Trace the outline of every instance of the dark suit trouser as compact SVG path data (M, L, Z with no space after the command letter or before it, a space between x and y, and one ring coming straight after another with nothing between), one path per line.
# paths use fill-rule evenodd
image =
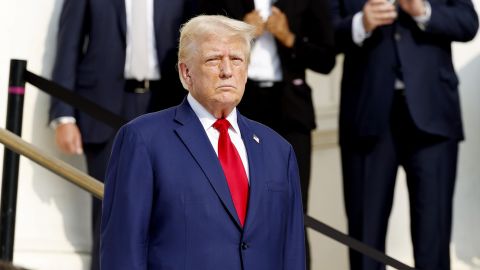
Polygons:
M84 144L84 150L86 158L88 171L89 175L103 182L107 165L112 147L113 137L108 142L99 144ZM92 241L91 264L91 270L99 270L100 268L99 252L100 248L100 234L102 206L102 201L96 198L92 198Z
M307 212L308 192L310 181L311 151L311 133L301 130L297 130L285 123L282 119L281 97L283 88L283 83L276 84L272 87L261 87L249 80L246 86L245 93L240 104L238 106L239 111L245 116L268 126L276 131L286 139L292 146L295 152L299 169L301 185L303 208L305 214ZM308 239L306 237L307 268L310 269L310 256Z
M449 247L451 232L452 204L457 162L458 144L456 140L425 133L416 128L410 115L403 94L396 91L392 109L390 128L377 140L359 142L342 146L342 166L344 182L344 192L348 223L349 234L367 244L384 252L388 221L392 206L397 169L399 165L405 169L409 194L411 227L411 235L414 251L415 265L417 269L426 270L445 270L450 269ZM350 249L350 262L352 270L369 270L386 269L383 265Z

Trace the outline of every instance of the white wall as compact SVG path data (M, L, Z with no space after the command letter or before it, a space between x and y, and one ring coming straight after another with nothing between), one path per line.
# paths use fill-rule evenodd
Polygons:
M90 248L90 199L89 195L28 160L21 157L17 211L15 242L14 261L20 265L34 269L87 269L89 257L87 255ZM5 127L9 62L11 58L28 60L28 70L49 78L55 49L55 36L61 1L16 0L12 1L0 0L0 36L3 37L0 43L0 126ZM25 98L22 137L48 153L67 160L78 167L84 168L83 158L73 158L61 156L53 145L53 133L47 126L48 100L47 96L28 84ZM3 165L3 150L0 159Z
M87 269L89 262L88 251L90 247L90 200L87 194L22 157L18 199L14 262L36 270ZM480 269L480 214L476 208L480 203L480 167L476 164L480 153L480 127L477 118L480 113L480 94L479 90L480 79L477 74L480 69L480 37L475 42L455 45L455 63L459 72L467 141L462 144L455 201L455 213L453 243L454 247L454 270ZM62 0L39 1L35 0L0 0L0 95L0 127L5 127L9 58L28 59L28 70L49 78L55 47L55 34ZM309 80L314 89L318 128L314 135L314 151L309 206L311 215L345 232L346 224L343 205L340 160L336 135L339 91L340 65L328 76L320 76L309 72ZM47 127L48 97L31 86L27 86L23 127L23 138L50 154L60 157L80 168L84 168L84 161L82 157L73 158L60 155L53 144L53 132ZM408 225L408 204L404 175L400 172L388 237L388 254L408 263L412 262L411 248ZM310 232L314 254L313 263L314 269L324 269L341 270L348 269L347 248L315 232ZM0 151L0 161L3 165L3 151ZM480 0L476 0L476 5L480 5Z

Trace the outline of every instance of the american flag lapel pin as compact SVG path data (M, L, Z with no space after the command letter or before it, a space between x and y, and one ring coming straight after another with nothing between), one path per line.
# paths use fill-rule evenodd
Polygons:
M253 139L258 143L260 143L260 140L257 135L253 134Z

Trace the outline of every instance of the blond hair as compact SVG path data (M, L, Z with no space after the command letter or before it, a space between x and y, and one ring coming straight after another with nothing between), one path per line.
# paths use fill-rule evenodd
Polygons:
M245 43L247 62L250 56L251 44L253 40L255 31L255 27L246 23L220 15L200 15L191 19L181 27L180 32L178 55L178 64L188 62L196 51L198 43L206 37L212 36L233 37L238 37L244 40ZM185 83L180 73L180 67L179 70L180 79L184 88L187 88Z

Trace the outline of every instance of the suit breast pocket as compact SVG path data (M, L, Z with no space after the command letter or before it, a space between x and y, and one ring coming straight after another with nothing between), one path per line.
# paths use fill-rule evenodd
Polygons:
M287 184L288 183L273 181L268 181L266 184L267 190L271 192L287 192L288 189Z
M274 181L268 181L266 184L266 189L268 204L269 211L272 213L284 213L288 205L288 186L286 182Z
M277 229L269 231L269 238L274 239L282 239L281 231L282 233L288 221L289 195L289 191L287 182L273 181L268 181L265 185L265 193L263 206L262 220L266 222L265 226L277 228Z

